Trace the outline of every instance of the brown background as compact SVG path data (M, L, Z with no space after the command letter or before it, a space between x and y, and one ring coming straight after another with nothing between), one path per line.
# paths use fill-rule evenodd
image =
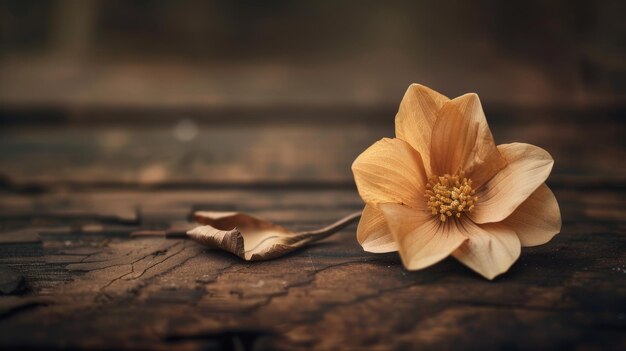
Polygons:
M4 1L0 3L0 53L2 57L0 99L4 106L73 108L112 105L127 107L254 107L306 105L378 106L395 107L405 88L412 82L420 82L454 96L470 91L478 92L489 105L579 108L622 105L626 91L623 54L626 29L621 17L625 7L621 1L527 1L520 3L489 1L428 1L406 2L352 1L314 2L270 1L94 1Z
M140 349L409 349L624 349L626 328L625 187L626 28L622 1L450 1L191 1L1 0L0 9L0 347L27 349L93 348ZM518 262L503 276L490 283L451 259L419 272L405 272L396 254L365 254L355 240L354 226L323 243L274 261L253 265L183 240L129 239L130 231L185 225L194 210L240 210L262 216L297 230L321 226L362 208L349 167L356 156L376 140L393 135L393 119L404 90L415 81L453 97L468 92L478 92L497 143L528 142L548 150L556 160L548 185L555 191L563 216L563 232L547 245L524 250Z

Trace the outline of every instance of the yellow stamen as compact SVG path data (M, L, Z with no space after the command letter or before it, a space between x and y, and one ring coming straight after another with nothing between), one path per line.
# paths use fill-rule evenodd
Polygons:
M463 213L472 211L478 198L475 194L475 190L472 189L472 181L462 175L456 175L452 176L447 174L446 175L437 177L432 177L429 181L424 195L427 200L427 204L433 215L438 215L441 222L446 222L447 217L453 217L460 218Z

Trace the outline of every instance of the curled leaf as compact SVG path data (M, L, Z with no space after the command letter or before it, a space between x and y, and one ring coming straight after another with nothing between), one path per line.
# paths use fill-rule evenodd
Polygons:
M165 231L144 230L131 233L131 237L158 236L168 238L189 238L205 246L230 252L247 261L254 261L267 260L279 257L336 233L347 226L357 221L361 216L361 212L351 214L330 225L320 229L311 231L294 232L280 225L242 213L234 212L215 212L199 211L194 213L194 218L196 222L202 225L190 230L173 229Z
M211 212L199 211L194 214L195 221L203 225L188 231L187 235L193 240L209 247L224 250L232 253L247 261L256 261L273 259L289 253L308 244L325 238L335 233L356 221L360 218L361 212L352 214L326 227L313 231L293 232L282 226L243 213L231 212Z

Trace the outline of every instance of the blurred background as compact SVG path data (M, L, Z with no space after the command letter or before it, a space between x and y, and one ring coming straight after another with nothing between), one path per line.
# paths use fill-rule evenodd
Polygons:
M288 0L0 0L0 349L34 350L87 349L334 349L453 349L466 344L471 349L551 349L612 350L625 343L626 309L626 0L572 0L478 1ZM253 264L176 240L128 239L132 231L188 228L194 211L238 211L253 214L297 231L316 229L363 208L350 167L358 154L383 137L394 137L394 117L409 84L420 82L452 98L468 92L478 92L496 143L527 142L546 149L556 161L547 182L558 200L563 220L562 234L548 245L529 249L495 285L449 259L423 272L405 272L396 253L375 256L364 253L355 239L355 226L319 244L279 260Z
M591 178L599 174L624 179L625 164L613 161L625 159L623 114L626 103L626 30L624 1L355 1L208 1L0 0L0 121L2 125L0 160L2 182L7 188L63 186L167 184L175 186L194 184L352 184L349 166L358 153L382 136L393 136L393 120L399 103L409 83L419 82L452 97L468 92L478 92L498 143L519 140L534 143L558 155L555 175ZM581 129L590 134L581 138Z

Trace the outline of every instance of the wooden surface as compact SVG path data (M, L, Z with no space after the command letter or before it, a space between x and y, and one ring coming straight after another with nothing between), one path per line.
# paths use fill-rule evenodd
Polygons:
M199 124L197 136L188 142L176 137L176 119L142 127L132 124L13 125L0 130L0 347L10 349L181 349L185 350L364 349L486 349L527 350L548 349L623 350L626 346L626 165L625 128L621 113L578 116L565 113L511 118L488 115L497 142L525 141L546 148L557 161L549 183L559 200L563 218L563 232L547 245L526 249L507 274L488 282L451 258L420 272L404 271L397 254L365 254L355 240L355 225L326 240L281 259L248 264L231 255L206 249L191 241L153 238L129 239L129 232L139 229L163 229L186 224L193 210L238 210L267 218L296 230L320 227L363 207L351 179L349 167L355 156L372 142L393 133L393 119L359 121L354 118L327 124L301 123Z

